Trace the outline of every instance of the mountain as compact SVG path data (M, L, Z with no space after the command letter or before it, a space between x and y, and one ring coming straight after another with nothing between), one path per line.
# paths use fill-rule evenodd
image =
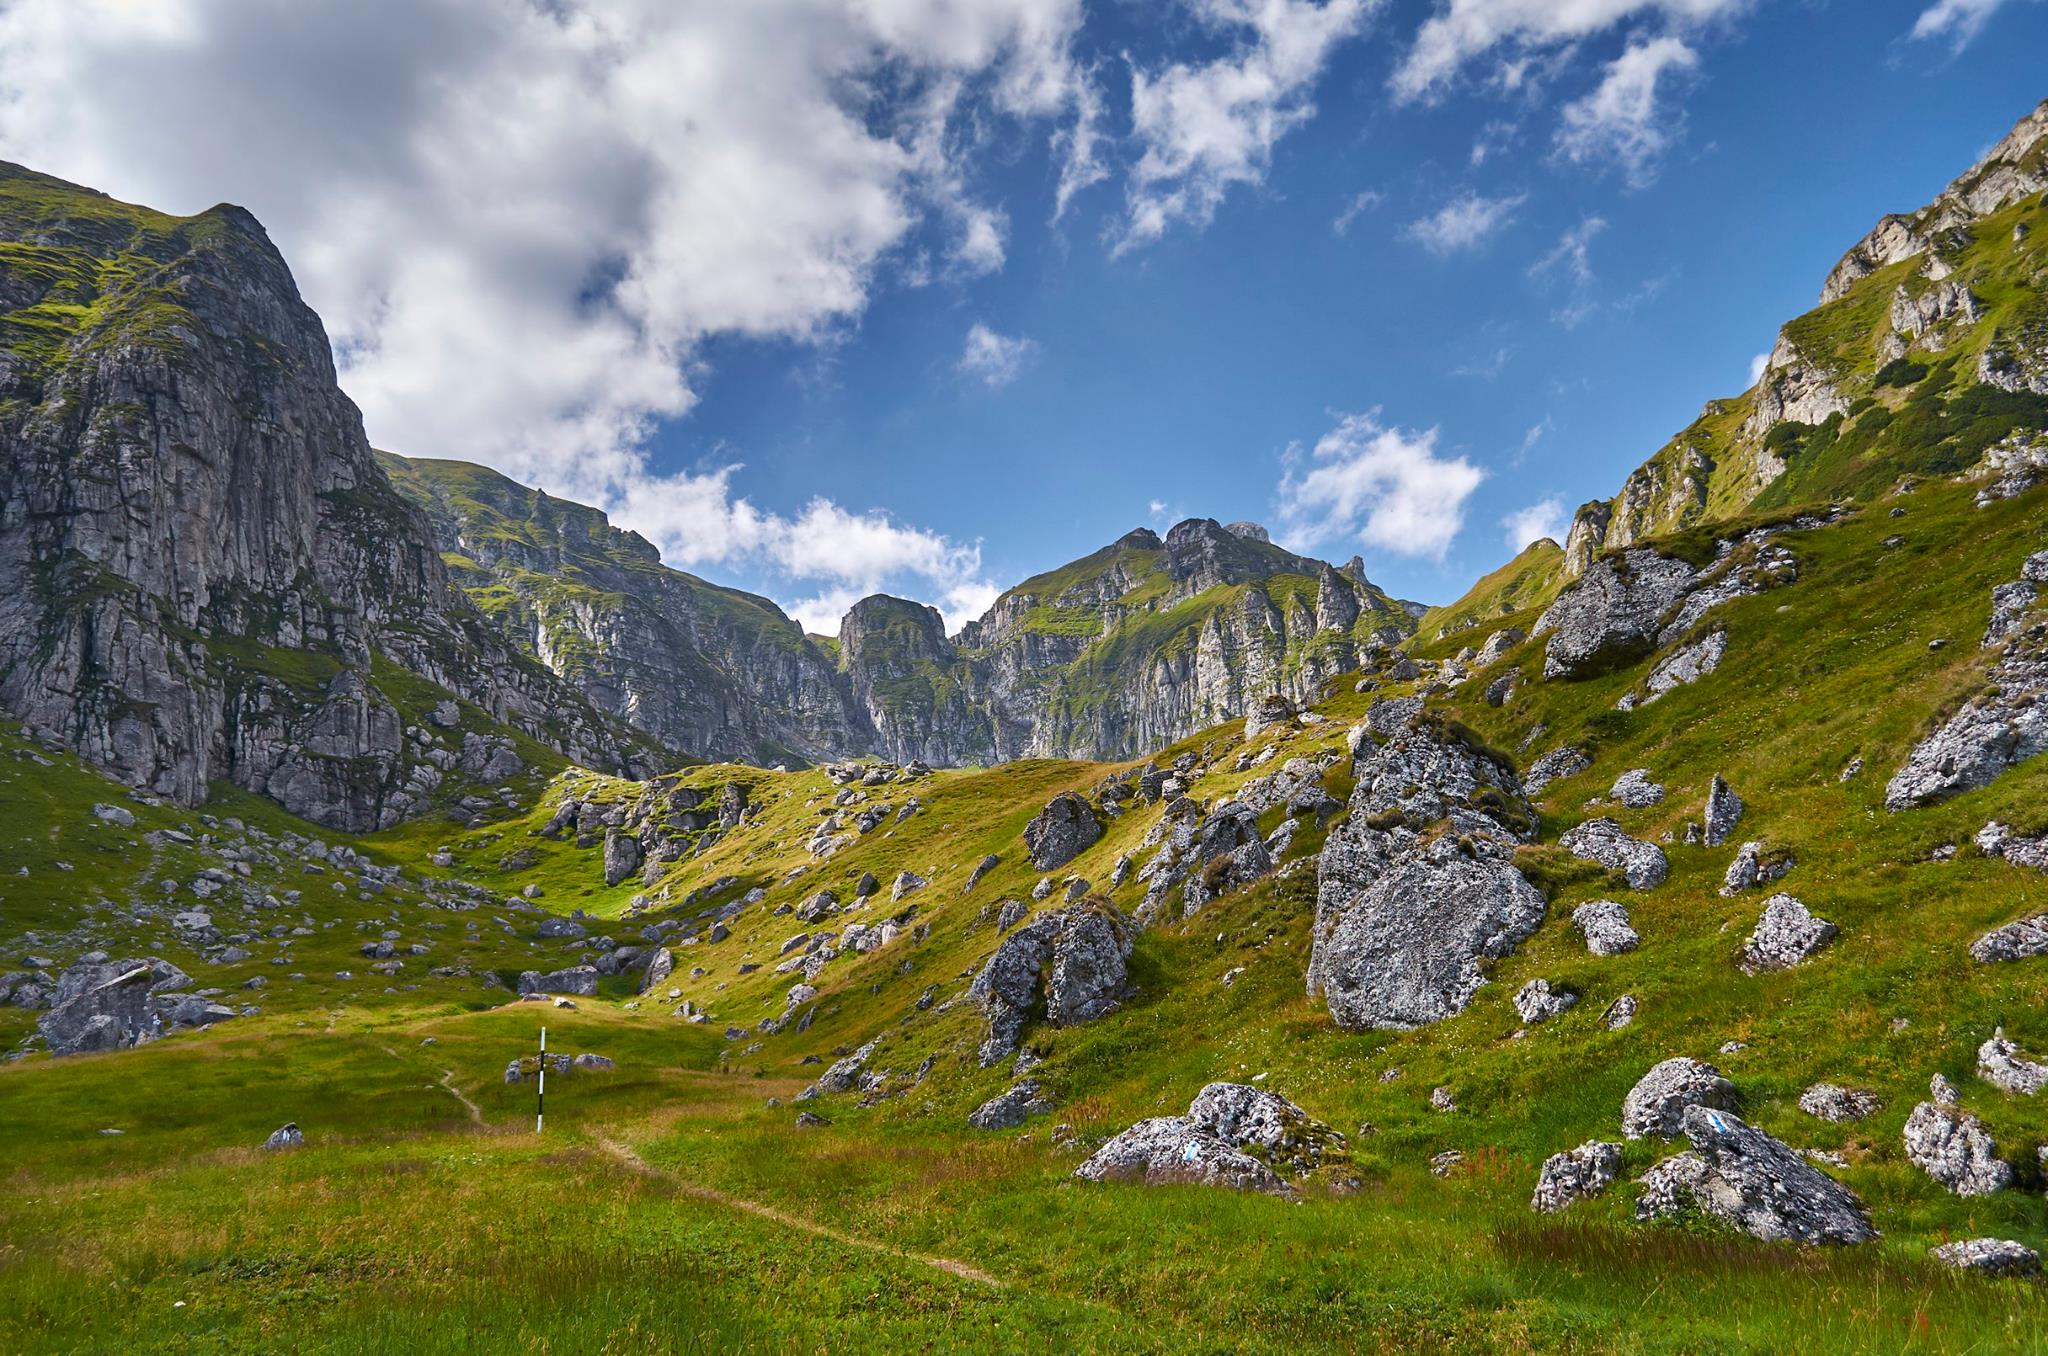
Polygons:
M612 526L603 512L528 488L486 468L461 462L403 458L386 453L379 457L397 491L424 510L452 579L521 652L550 669L602 710L642 730L668 748L716 761L807 763L870 751L876 736L835 662L771 601L664 567L657 548L636 534Z
M326 335L261 226L244 210L224 205L188 219L167 216L0 163L0 708L135 786L194 805L217 779L266 794L293 812L334 827L370 829L419 812L463 783L494 783L523 762L505 728L583 764L624 769L647 744L604 719L540 665L511 651L452 588L423 515L394 493L365 440L359 414L338 388ZM459 697L441 732L416 738L423 709Z
M1565 544L1568 573L1580 575L1599 551L1624 548L1646 537L1760 508L1870 495L1909 475L1953 473L2018 427L2039 427L2048 392L2048 244L2036 230L2035 210L2048 185L2048 103L2042 104L1927 206L1912 214L1887 216L1829 272L1818 307L1783 326L1756 386L1736 398L1709 402L1700 417L1629 476L1619 495L1578 509Z

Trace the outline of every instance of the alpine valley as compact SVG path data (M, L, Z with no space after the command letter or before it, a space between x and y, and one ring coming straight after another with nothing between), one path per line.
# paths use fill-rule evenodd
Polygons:
M1236 520L1139 530L1011 588L954 635L928 605L877 594L812 636L769 600L682 572L604 514L424 448L374 450L283 256L242 208L175 217L0 164L0 1114L0 1348L11 1351L1375 1350L1657 1352L2041 1351L2048 1336L2048 722L2048 103L1921 209L1880 219L1783 330L1751 390L1712 401L1620 487L1441 607L1423 608Z

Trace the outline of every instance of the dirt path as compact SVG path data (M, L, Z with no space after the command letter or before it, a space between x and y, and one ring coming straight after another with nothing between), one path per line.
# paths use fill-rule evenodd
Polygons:
M800 1231L845 1245L921 1264L949 1275L1003 1289L1004 1282L966 1263L955 1259L921 1254L878 1241L849 1234L761 1202L745 1199L684 1179L671 1172L650 1165L629 1146L600 1135L594 1141L606 1153L632 1172L666 1183L685 1195L745 1212Z
M472 1123L480 1125L484 1123L481 1108L454 1083L454 1071L443 1069L438 1083L464 1106Z

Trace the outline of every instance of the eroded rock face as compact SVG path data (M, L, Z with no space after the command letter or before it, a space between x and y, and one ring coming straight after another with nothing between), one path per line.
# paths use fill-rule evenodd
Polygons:
M1032 863L1042 871L1054 870L1064 865L1096 842L1102 836L1102 827L1092 807L1079 795L1068 791L1056 797L1027 824L1023 835Z
M1622 1127L1626 1138L1633 1140L1653 1136L1673 1140L1683 1131L1685 1111L1693 1105L1732 1111L1737 1100L1735 1087L1712 1065L1689 1057L1676 1057L1657 1064L1644 1075L1625 1098L1622 1110Z
M1111 905L1096 901L1087 901L1035 919L1006 936L971 984L967 996L984 1010L988 1030L977 1055L982 1066L990 1066L1015 1051L1032 1017L1042 1009L1057 1026L1089 1022L1116 1010L1127 989L1127 963L1134 933L1127 919Z
M1643 1179L1644 1191L1638 1205L1638 1217L1656 1218L1689 1204L1765 1241L1789 1240L1805 1243L1861 1243L1877 1237L1858 1198L1777 1139L1749 1125L1727 1111L1695 1104L1684 1111L1681 1128L1694 1149L1656 1165Z
M1920 742L1886 785L1886 805L1892 812L1932 803L1991 783L2008 769L2048 748L2048 641L2020 627L2032 599L2015 608L2009 595L2002 615L1996 611L1983 645L2000 650L1983 691ZM2048 582L2048 550L2032 555L2023 565L2020 583L2030 586Z
M1146 1185L1200 1185L1291 1196L1292 1190L1269 1166L1202 1128L1188 1117L1176 1116L1143 1120L1113 1138L1075 1170L1075 1176L1089 1181L1134 1183Z
M1642 890L1660 886L1668 876L1668 862L1662 850L1654 844L1631 838L1614 819L1602 817L1584 822L1560 836L1559 844L1579 858L1596 862L1607 869L1621 873L1631 888Z
M517 976L516 989L520 994L540 993L591 996L596 995L599 973L594 966L580 965L548 972L526 971Z
M1432 721L1414 720L1357 763L1350 817L1332 832L1319 859L1317 920L1308 973L1309 993L1323 995L1335 1021L1351 1029L1403 1029L1437 1021L1463 1010L1484 980L1484 961L1510 954L1542 921L1546 902L1513 864L1514 848L1533 833L1534 819L1513 773Z
M1531 1202L1531 1209L1545 1214L1561 1211L1577 1201L1600 1194L1616 1179L1622 1164L1623 1146L1617 1143L1589 1141L1574 1149L1554 1155L1543 1163Z
M1534 635L1549 634L1543 669L1545 679L1578 677L1649 652L1654 647L1662 619L1692 587L1695 571L1689 564L1638 548L1617 558L1603 557L1592 562L1578 582L1566 590L1536 622Z
M1537 759L1530 767L1523 781L1526 794L1534 796L1553 782L1573 776L1591 767L1591 760L1584 752L1574 747L1567 746L1553 750Z

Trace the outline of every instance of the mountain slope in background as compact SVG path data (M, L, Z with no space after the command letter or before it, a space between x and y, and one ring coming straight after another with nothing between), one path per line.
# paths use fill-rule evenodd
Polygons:
M2048 190L2048 103L2042 104L1923 210L1885 218L1828 275L1818 307L1783 327L1756 387L1738 397L1710 402L1697 420L1630 475L1618 496L1579 508L1565 544L1568 574L1581 575L1598 551L1624 548L1643 538L1759 508L1871 495L1907 475L1952 472L1968 465L2015 428L2041 426L2048 399L2048 243L2039 229L2040 196Z
M577 761L620 768L642 749L538 665L511 652L451 587L423 517L393 493L364 439L359 413L339 390L325 333L256 220L230 205L189 218L170 217L0 163L0 705L39 735L56 737L129 783L192 805L219 779L266 794L299 815L340 828L369 829L423 810L456 780L491 784L523 764L502 724ZM436 734L414 735L419 680L435 689L426 706L457 695Z

